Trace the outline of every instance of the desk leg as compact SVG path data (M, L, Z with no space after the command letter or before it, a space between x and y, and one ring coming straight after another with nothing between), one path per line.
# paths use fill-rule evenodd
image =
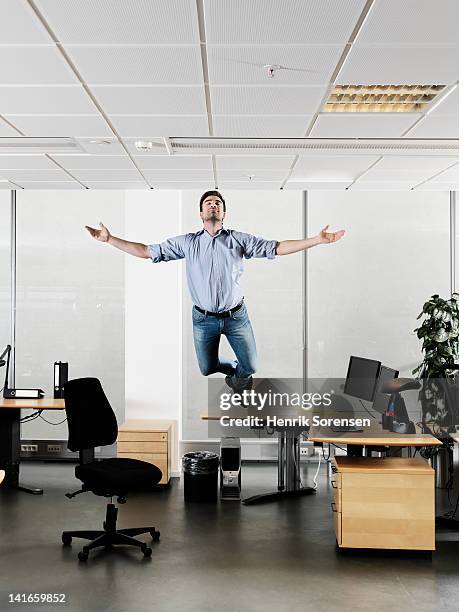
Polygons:
M34 494L43 494L43 489L29 487L19 484L20 454L20 410L12 409L8 409L0 410L0 467L5 470L5 479L2 485L7 488L19 490Z
M300 446L297 435L287 430L278 432L279 440L278 447L279 451L278 462L278 491L257 495L245 499L241 502L246 505L253 505L293 497L313 494L317 491L312 487L301 487L299 477L299 464L297 460L299 453Z

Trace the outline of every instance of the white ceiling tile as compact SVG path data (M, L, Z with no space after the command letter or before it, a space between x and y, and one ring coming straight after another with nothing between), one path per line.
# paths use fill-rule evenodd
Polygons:
M257 116L252 116L230 115L225 116L213 115L213 121L214 135L222 137L290 137L303 137L312 118L312 115L278 116L271 116L267 115Z
M212 170L212 160L211 156L196 156L166 155L142 156L136 155L134 158L139 167L146 170L149 169L158 170L162 169L167 170Z
M50 37L31 9L28 3L23 0L2 0L0 3L0 39L3 44L48 44L52 42Z
M454 183L438 182L429 181L418 187L416 187L416 191L459 191L459 182Z
M157 182L193 181L206 182L214 182L213 172L210 170L195 170L177 169L173 170L160 169L156 170L142 170L147 179L154 184Z
M64 171L59 169L55 165L55 169L8 169L0 170L0 177L22 184L22 181L32 182L35 181L67 181L71 180L69 176Z
M284 190L303 190L307 191L320 190L343 190L350 185L349 181L328 181L323 182L319 181L288 181L285 185Z
M363 191L410 191L412 187L416 184L416 181L406 181L392 182L388 181L382 182L364 182L359 180L350 187L350 190Z
M338 113L334 114L330 113L324 113L319 116L310 134L311 137L345 138L398 137L418 118L419 114L403 113L370 113L366 114L362 113Z
M434 2L430 0L376 0L363 27L358 39L360 43L373 44L444 44L445 42L457 40L459 33L459 5L457 0L438 0Z
M406 47L382 47L358 45L358 41L352 48L346 61L336 80L337 84L447 84L457 79L458 75L459 53L459 46L456 41L455 46L433 47L420 46Z
M108 155L125 155L125 150L115 137L105 137L101 139L93 138L77 138L76 140L83 150L89 154L98 156L101 155L105 156ZM101 140L100 144L96 141Z
M281 156L267 156L244 155L225 156L217 155L216 158L216 167L219 172L225 170L244 170L248 171L263 170L281 170L287 172L289 169L295 157L291 155Z
M298 159L291 176L290 180L301 181L316 181L320 182L329 180L334 181L352 181L362 172L368 168L371 164L377 161L378 156L372 156L344 155L342 156L303 156Z
M50 46L0 46L0 64L2 68L0 72L0 85L57 85L76 84L78 80L55 46Z
M0 155L0 171L7 169L56 169L56 165L48 158L44 155Z
M124 114L131 115L140 114L163 115L206 114L205 94L203 86L189 87L114 87L108 86L106 87L92 87L91 90L102 107L107 114Z
M164 181L162 182L158 182L154 184L155 190L161 189L174 190L199 190L204 191L215 188L212 182L209 186L209 182L195 181L176 181L168 182Z
M27 136L41 136L52 137L56 136L79 137L91 137L98 138L113 136L112 132L105 121L101 117L96 115L92 116L73 115L65 116L43 116L7 115L6 118L10 121Z
M407 134L407 138L459 138L459 115L435 115L433 113L424 119Z
M7 182L0 182L0 189L10 190L14 190L17 189L17 185Z
M457 164L446 170L431 180L434 182L453 183L459 183L459 164Z
M419 156L399 156L395 155L393 156L384 156L382 160L377 165L374 169L383 170L408 170L423 171L435 173L449 166L459 160L458 158L438 156L437 157L417 155Z
M168 136L172 137L177 136L199 136L203 137L209 135L207 116L178 116L174 115L170 116L152 116L138 115L134 116L118 115L112 115L110 119L118 132L123 137L133 137L146 138L150 136Z
M93 189L115 189L119 190L132 189L150 189L146 182L142 181L112 181L108 182L102 181L90 181L85 183L86 187Z
M434 173L428 170L407 170L403 169L381 170L376 166L364 174L359 180L359 182L368 182L372 183L387 182L408 182L414 185L428 178Z
M135 181L135 182L143 180L142 177L136 168L132 165L131 169L72 169L71 174L80 181L86 184L90 182L99 181L109 182L112 181Z
M19 133L14 129L6 122L1 119L0 120L0 137L15 137L19 136Z
M432 116L449 115L459 115L459 87L458 87L443 99L432 111Z
M207 41L212 44L270 44L339 43L347 41L365 4L365 0L285 0L281 2L273 0L204 0Z
M220 190L228 189L241 190L275 190L280 191L281 181L222 181L218 186Z
M26 114L30 115L37 114L98 114L98 111L93 103L81 85L73 85L75 86L47 87L10 87L0 86L0 113L5 115L8 114Z
M212 86L210 89L213 114L219 115L274 115L278 114L293 115L303 115L312 114L317 111L326 89L322 86L299 87L285 86Z
M67 46L66 49L86 83L90 85L121 85L125 84L140 85L175 85L182 84L187 85L201 84L203 80L201 53L200 46L150 46L146 47L132 46Z
M281 182L285 178L288 171L286 170L220 170L217 172L218 182L230 182L234 181L239 182L247 182L274 181Z
M208 46L209 81L213 85L238 84L261 85L315 85L328 83L343 50L342 45L328 46L276 46L224 47ZM268 77L267 70L263 67L268 64L281 66L281 70L276 70L273 78Z
M65 168L69 170L80 169L126 169L128 170L133 168L132 160L126 155L67 155L52 155L53 159ZM1 166L1 158L0 160L0 168Z
M199 44L199 32L195 0L169 0L165 3L151 0L132 0L128 2L117 0L79 0L75 2L64 2L60 0L35 0L37 5L61 42L78 44L82 43L105 44Z
M19 184L25 189L37 189L52 190L83 189L85 188L76 181L60 182L48 182L44 181L28 182L24 181Z

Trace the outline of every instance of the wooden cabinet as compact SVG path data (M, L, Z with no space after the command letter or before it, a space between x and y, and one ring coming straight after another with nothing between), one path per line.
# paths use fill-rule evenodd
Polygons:
M173 428L174 422L166 420L133 420L125 421L119 428L117 443L117 456L123 458L133 458L152 463L161 469L163 475L159 484L168 484L171 476L171 468L173 433Z
M427 550L435 550L435 494L434 471L422 458L359 458L338 456L333 459L331 480L333 495L332 507L337 546L344 548L365 548Z

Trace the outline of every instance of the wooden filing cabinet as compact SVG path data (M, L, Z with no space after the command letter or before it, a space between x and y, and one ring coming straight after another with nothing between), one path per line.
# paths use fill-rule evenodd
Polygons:
M359 458L336 456L332 464L332 486L333 496L332 507L335 533L337 543L340 548L363 548L425 550L435 550L435 491L434 470L422 458Z
M151 463L157 466L161 470L163 475L159 484L168 484L171 476L171 465L174 421L162 420L133 420L128 420L119 427L117 443L117 456L123 458L130 458L137 459Z

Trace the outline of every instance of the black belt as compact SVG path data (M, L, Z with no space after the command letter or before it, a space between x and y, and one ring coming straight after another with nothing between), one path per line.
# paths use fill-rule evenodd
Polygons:
M220 318L224 318L229 317L243 306L243 301L233 308L227 311L221 312L213 312L207 311L195 305L194 308L199 312L208 316L212 316Z

